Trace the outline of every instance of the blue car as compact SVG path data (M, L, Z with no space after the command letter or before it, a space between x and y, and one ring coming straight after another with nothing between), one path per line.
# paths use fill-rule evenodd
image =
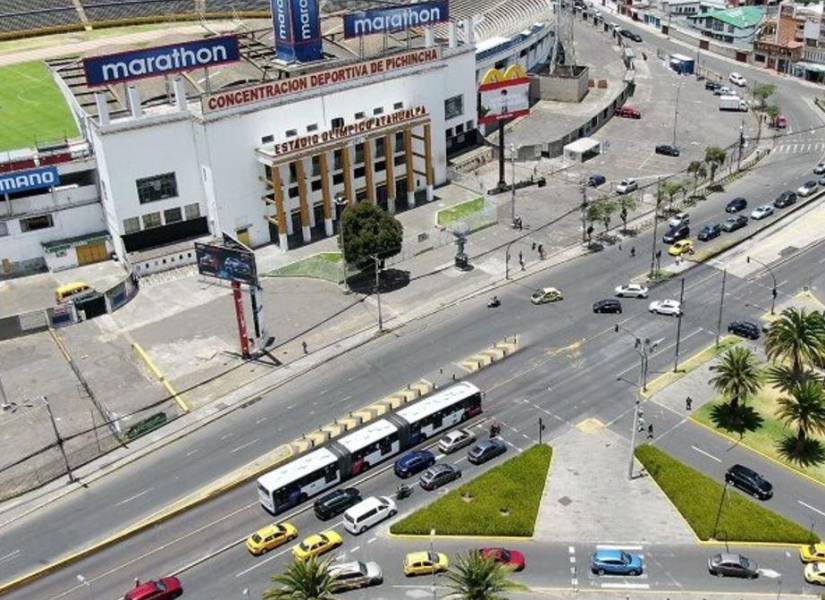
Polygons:
M592 555L591 564L591 569L593 573L600 575L610 574L619 575L640 575L643 571L643 564L641 556L633 554L620 550L598 550Z
M397 475L402 478L407 478L426 469L435 464L435 456L429 451L423 450L409 452L397 460L394 465L394 470Z

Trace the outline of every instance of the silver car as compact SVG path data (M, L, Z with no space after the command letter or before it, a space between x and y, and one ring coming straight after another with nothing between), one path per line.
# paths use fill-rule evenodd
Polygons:
M476 440L476 436L471 431L464 429L458 429L448 433L439 440L438 449L446 455L471 444Z
M377 562L367 562L355 561L346 563L334 564L330 567L330 575L333 579L333 591L337 592L347 590L364 588L375 585L380 585L383 581L382 571Z
M711 574L721 577L728 576L752 579L758 577L758 566L755 562L739 554L727 553L721 553L713 556L708 559L708 569Z

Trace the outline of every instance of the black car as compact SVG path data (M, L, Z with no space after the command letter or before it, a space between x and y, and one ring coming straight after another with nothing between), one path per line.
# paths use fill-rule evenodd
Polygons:
M775 208L784 208L794 204L797 200L797 196L795 192L785 191L777 197L773 204Z
M715 91L721 88L721 84L717 82L706 80L705 84L705 88L706 90Z
M636 42L642 42L642 37L638 34L634 32L624 29L622 29L618 32L624 37L630 39Z
M343 512L363 500L358 489L350 487L333 491L314 502L314 511L316 516L322 521L327 520Z
M760 329L757 324L749 321L731 321L728 326L728 332L746 338L754 340L758 339L760 336Z
M713 555L708 561L708 569L710 574L717 576L728 576L752 579L757 577L759 573L757 564L753 561L739 554L725 553Z
M461 477L461 470L450 464L439 464L431 467L424 472L420 478L419 483L423 489L430 491L447 484Z
M622 307L620 301L616 299L604 299L594 303L592 308L594 313L615 313L622 314Z
M662 239L664 243L672 244L679 240L686 239L690 234L689 225L683 224L678 226L672 227L665 233Z
M742 214L737 216L728 218L721 227L726 232L732 232L746 226L748 222L748 218Z
M725 476L726 483L730 484L755 497L761 500L766 500L771 498L773 494L772 489L772 485L756 472L740 464L736 464L729 468Z
M496 437L478 442L468 453L468 459L470 463L478 465L488 461L502 454L506 451L506 446L504 442Z
M735 213L740 211L746 208L748 204L746 199L741 197L737 197L732 200L726 205L725 212L730 213Z
M606 179L604 175L598 174L591 174L588 180L588 187L597 187L605 183Z
M680 157L680 152L679 148L674 145L665 144L655 146L655 153L673 157Z
M697 237L701 241L708 241L719 236L722 232L722 228L720 224L716 223L712 223L704 226L700 231Z

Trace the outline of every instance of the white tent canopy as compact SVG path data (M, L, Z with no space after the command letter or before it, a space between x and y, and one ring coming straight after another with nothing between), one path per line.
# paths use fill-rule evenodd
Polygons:
M597 140L590 138L582 138L564 146L563 151L564 157L569 160L579 162L583 162L599 154L600 154L601 143Z

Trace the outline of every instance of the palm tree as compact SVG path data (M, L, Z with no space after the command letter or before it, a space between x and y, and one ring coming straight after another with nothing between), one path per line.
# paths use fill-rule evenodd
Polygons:
M329 571L330 560L319 560L313 557L307 560L293 559L283 574L271 576L272 582L280 585L269 589L263 593L263 600L335 600L336 596L333 594L334 580Z
M811 433L825 434L825 392L819 382L809 378L794 389L791 396L782 396L777 400L778 408L776 415L789 426L797 428L797 437L798 447L802 448Z
M682 190L684 186L682 182L674 180L667 180L661 186L662 192L668 199L669 206L668 210L673 212L673 205L675 196Z
M726 158L726 153L722 148L715 146L706 147L704 162L707 163L710 170L710 179L712 183L718 169L724 162Z
M455 565L446 573L449 580L447 586L451 590L444 599L455 600L506 600L506 596L501 593L511 590L519 589L521 586L509 579L510 570L489 558L484 558L475 550L471 550L465 555L458 555Z
M761 385L761 380L756 360L752 352L746 348L734 347L727 351L723 356L719 364L709 368L717 374L708 382L715 387L716 391L729 399L730 409L736 409L750 397L758 391Z
M629 213L636 209L637 204L635 197L631 194L624 194L619 199L620 215L623 225L623 231L627 233L627 221Z
M700 177L700 171L704 171L704 164L700 161L693 160L687 168L687 172L693 176L693 193L695 194L698 187L698 180Z
M806 367L821 364L825 357L825 322L818 313L807 313L804 309L788 308L783 311L778 319L772 323L765 340L765 349L767 357L774 361L786 361L790 362L789 376L793 377L794 381L799 382L803 379ZM788 380L787 384L794 383Z

